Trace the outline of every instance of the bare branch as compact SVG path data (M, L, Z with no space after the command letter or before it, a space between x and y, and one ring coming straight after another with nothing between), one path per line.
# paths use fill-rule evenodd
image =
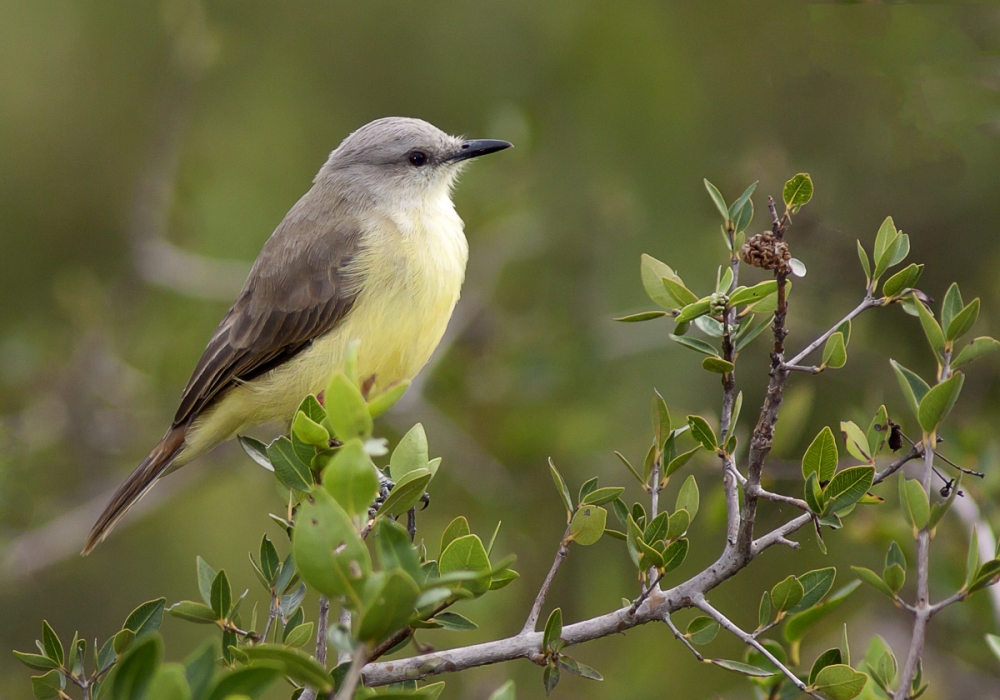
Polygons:
M785 369L789 369L801 364L802 361L810 354L821 347L831 335L833 335L842 324L853 319L865 311L869 309L883 306L885 302L881 299L876 299L870 296L866 296L859 305L807 346L800 352L784 364Z
M708 603L702 596L694 600L694 605L715 620L725 629L745 643L758 651L781 671L801 692L819 700L823 700L820 696L809 691L804 683L751 635L741 629Z
M358 685L362 678L362 670L369 650L366 644L361 644L354 652L351 663L334 700L349 700L353 697Z
M558 550L552 565L536 597L527 619L522 628L522 633L534 631L541 609L553 580L558 570L569 553L569 545L572 543L568 539L570 532L568 526L559 545Z

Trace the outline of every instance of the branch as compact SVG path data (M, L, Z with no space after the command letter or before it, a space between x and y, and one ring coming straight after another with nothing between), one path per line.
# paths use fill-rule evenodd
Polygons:
M911 685L924 645L927 624L932 614L932 609L929 603L929 552L930 534L926 525L917 535L917 586L912 637L906 660L901 671L899 683L893 700L904 700L910 697ZM934 458L934 448L935 435L925 435L923 448L924 466L922 485L929 496Z
M694 601L694 605L716 621L724 628L746 644L754 648L766 658L788 678L801 692L819 700L823 700L820 696L808 690L806 684L784 665L751 635L741 629L708 603L702 596Z
M852 320L863 312L869 309L883 306L885 302L881 299L875 299L867 294L860 304L800 352L784 364L784 369L800 369L807 370L813 368L802 368L796 367L810 354L821 347L840 326L848 321Z
M570 542L568 539L570 532L568 526L558 548L558 550L552 565L536 597L527 619L522 628L522 634L529 632L534 631L541 609L553 580L558 570L568 555Z
M362 678L362 669L368 653L367 645L361 644L354 652L351 663L334 700L349 700L353 697L358 685Z
M664 623L669 627L676 639L683 643L698 661L702 662L706 661L703 656L677 628L671 620L669 613L666 613L663 618Z

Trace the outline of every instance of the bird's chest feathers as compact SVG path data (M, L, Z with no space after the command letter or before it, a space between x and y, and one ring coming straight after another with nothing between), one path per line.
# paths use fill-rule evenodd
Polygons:
M427 361L443 335L461 290L468 254L468 249L461 220L446 195L423 205L384 216L375 228L379 237L367 250L363 262L365 277L362 291L344 329L345 335L360 338L359 371L363 375L376 374L377 385L384 386L390 382L412 378Z

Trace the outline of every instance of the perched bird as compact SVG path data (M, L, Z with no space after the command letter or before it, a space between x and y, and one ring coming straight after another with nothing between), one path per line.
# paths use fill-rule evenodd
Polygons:
M414 377L429 359L447 327L464 279L469 248L451 198L452 185L469 159L511 147L501 140L466 140L445 133L423 120L394 117L375 120L352 133L332 152L308 191L291 209L262 248L239 295L213 334L185 389L173 421L163 438L118 489L88 536L83 554L89 553L161 476L183 465L247 428L271 420L289 420L304 396L322 391L331 375L343 366L347 345L358 339L357 376L374 378L374 389Z

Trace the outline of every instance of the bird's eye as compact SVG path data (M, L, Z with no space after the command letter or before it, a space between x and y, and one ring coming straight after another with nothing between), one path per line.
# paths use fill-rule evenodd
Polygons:
M408 156L408 160L410 164L416 167L420 167L426 164L428 159L426 154L420 151L412 151Z

